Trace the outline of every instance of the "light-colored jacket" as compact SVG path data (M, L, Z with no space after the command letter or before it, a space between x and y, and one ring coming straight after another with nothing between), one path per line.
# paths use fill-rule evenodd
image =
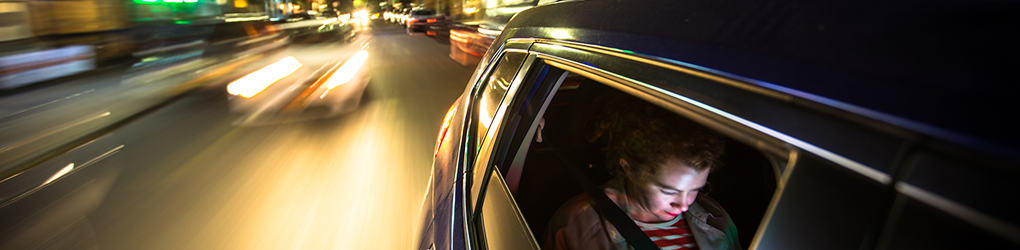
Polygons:
M600 216L594 206L595 202L585 193L570 200L558 209L550 221L543 249L633 249L626 243L626 239L618 231L604 216ZM738 242L736 226L718 203L702 195L682 216L687 222L699 248L705 250L719 249L732 250L742 249Z

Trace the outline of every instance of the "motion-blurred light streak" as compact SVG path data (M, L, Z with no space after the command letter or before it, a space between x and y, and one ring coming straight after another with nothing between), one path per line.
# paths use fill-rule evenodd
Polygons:
M46 185L65 175L71 171L74 167L74 163L70 163L45 181L42 185Z
M327 89L332 89L338 86L346 83L350 81L357 73L367 60L368 54L366 50L360 50L354 54L351 58L346 61L329 80L326 85Z
M39 134L27 139L23 139L19 141L5 145L0 146L0 153L24 146L30 143L41 140L47 137L64 131L71 128L96 120L100 118L106 117L111 115L111 113L107 111L99 114L95 116L87 117L83 119L70 123L58 128L50 129L45 130L45 133Z
M277 81L293 73L303 65L292 56L288 56L274 63L264 67L241 78L230 83L227 87L228 94L239 95L246 98L250 98L258 94Z
M444 120L439 131L434 148L434 156L438 155L438 152L441 147L444 140L451 121L461 98L459 96L448 110L444 118Z
M564 40L574 39L572 35L566 30L560 29L555 29L557 30L553 30L548 34L554 38Z
M487 101L483 101L479 103L480 105L479 110L479 114L481 118L480 121L482 124L484 128L488 129L490 125L492 117L492 115L488 113Z

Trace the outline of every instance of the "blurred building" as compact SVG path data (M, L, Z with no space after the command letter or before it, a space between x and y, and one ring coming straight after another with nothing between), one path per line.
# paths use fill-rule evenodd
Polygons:
M0 0L0 79L0 88L5 89L89 70L105 64L114 64L139 59L140 52L185 44L200 45L204 42L238 34L252 35L259 32L244 32L243 30L265 25L240 25L246 22L264 22L275 7L268 4L273 1L287 1L292 4L295 0L59 0L26 0L18 1ZM290 4L286 7L292 11L306 9L307 5Z
M0 42L27 38L32 36L32 27L30 23L29 8L29 3L24 1L0 1Z

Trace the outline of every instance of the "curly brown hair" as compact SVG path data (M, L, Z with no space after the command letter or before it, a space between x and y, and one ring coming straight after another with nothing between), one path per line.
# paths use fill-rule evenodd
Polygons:
M621 97L605 102L613 105L606 108L600 120L596 125L596 136L604 139L608 166L612 175L632 178L646 178L656 174L660 170L656 169L668 160L676 160L698 171L717 168L721 165L719 159L724 151L724 142L719 134L682 116L633 97ZM621 158L628 163L630 172L638 176L629 176L619 164Z

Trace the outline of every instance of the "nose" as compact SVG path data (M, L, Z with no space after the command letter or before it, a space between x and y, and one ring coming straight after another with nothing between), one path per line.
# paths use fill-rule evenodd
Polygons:
M694 202L693 201L692 196L695 195L690 192L683 192L682 194L677 197L678 198L674 200L671 205L676 208L680 209L680 212L686 212L689 208L690 204Z
M680 210L680 212L685 212L689 209L689 205L684 202L680 202L676 207L678 207Z

